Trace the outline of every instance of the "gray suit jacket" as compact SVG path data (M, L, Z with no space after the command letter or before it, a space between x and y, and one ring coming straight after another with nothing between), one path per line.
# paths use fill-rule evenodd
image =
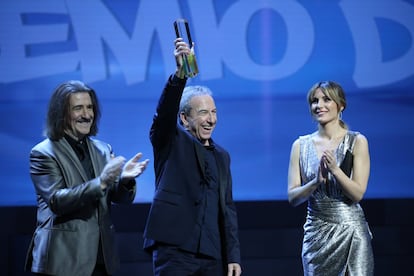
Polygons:
M107 272L113 275L119 264L115 242L115 231L110 214L111 202L124 203L131 203L135 196L135 179L127 183L119 182L108 188L105 192L101 190L99 176L111 155L111 146L105 143L91 138L87 139L90 155L96 178L88 179L83 167L77 156L66 139L62 138L58 141L45 140L35 146L30 153L30 174L36 191L38 207L37 212L37 226L28 251L26 262L26 269L33 272L57 275L91 275L96 263L100 236Z

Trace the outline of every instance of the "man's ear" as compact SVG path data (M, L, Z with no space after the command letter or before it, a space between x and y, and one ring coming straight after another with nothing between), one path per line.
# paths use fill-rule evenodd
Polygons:
M186 116L184 112L180 112L180 120L181 120L184 127L187 128L188 126L188 122L186 118Z

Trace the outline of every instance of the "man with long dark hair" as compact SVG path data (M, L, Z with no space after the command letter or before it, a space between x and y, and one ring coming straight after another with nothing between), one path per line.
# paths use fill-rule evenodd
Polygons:
M136 178L146 169L149 160L139 161L142 155L138 153L128 161L122 156L115 157L109 144L92 138L98 131L98 124L100 117L100 108L95 91L80 81L68 81L58 86L50 99L47 116L45 140L33 147L30 153L30 175L35 188L37 199L37 226L31 242L26 261L26 269L41 275L89 275L111 275L117 270L118 262L115 245L115 232L110 213L111 203L132 203L136 192Z

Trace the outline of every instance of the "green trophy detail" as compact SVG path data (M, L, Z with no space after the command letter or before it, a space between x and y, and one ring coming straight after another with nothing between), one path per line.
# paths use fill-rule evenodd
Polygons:
M189 25L187 20L182 18L178 18L174 23L174 27L177 39L178 38L182 38L184 42L186 42L188 46L188 47L192 47L193 45L190 32ZM184 55L182 56L183 60L183 68L182 72L185 77L190 78L195 77L199 72L199 71L195 55L192 48L191 53L187 54L189 55Z
M195 55L192 53L184 57L184 61L185 75L187 77L195 77L198 73L198 67Z

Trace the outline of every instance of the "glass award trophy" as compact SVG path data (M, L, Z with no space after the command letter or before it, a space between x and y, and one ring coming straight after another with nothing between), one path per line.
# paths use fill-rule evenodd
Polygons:
M188 21L185 19L177 19L174 23L174 28L176 33L176 37L179 38L179 37L183 39L188 45L191 49L192 45L193 41L192 42ZM193 51L191 53L187 55L183 55L183 64L185 76L189 78L195 77L199 72L197 63L195 55Z

